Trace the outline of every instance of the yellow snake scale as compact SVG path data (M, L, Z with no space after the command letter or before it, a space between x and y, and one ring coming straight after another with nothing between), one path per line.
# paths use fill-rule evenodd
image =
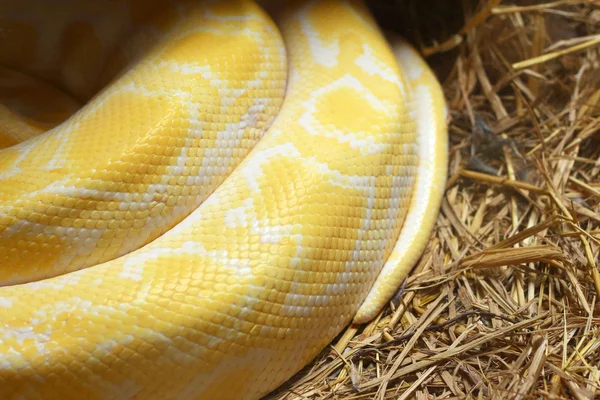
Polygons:
M0 10L0 400L257 399L273 391L314 358L352 321L359 323L371 320L391 297L427 245L445 185L447 154L444 100L439 85L422 59L409 45L394 38L389 45L362 2L350 0L285 1L257 4L248 0L207 1L195 0L2 0Z

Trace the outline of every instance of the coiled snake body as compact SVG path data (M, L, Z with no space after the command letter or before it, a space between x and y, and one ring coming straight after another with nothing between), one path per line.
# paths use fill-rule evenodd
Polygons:
M207 1L8 0L0 3L0 235L0 399L257 399L275 389L311 360L351 321L364 322L374 317L396 290L423 250L433 226L445 183L447 147L443 96L434 76L412 48L399 40L390 47L362 3L348 0L291 1L266 12L249 0Z

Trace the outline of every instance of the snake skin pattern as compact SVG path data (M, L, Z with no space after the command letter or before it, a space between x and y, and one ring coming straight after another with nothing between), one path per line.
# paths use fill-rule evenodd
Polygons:
M7 0L0 2L0 400L258 399L272 391L307 364L351 322L363 323L373 318L393 295L426 246L444 190L447 156L444 98L434 75L411 46L394 37L387 41L361 1L344 0L290 1L263 9L252 1L142 0Z

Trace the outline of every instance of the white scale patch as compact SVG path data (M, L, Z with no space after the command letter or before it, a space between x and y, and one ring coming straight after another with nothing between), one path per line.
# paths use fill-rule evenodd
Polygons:
M13 302L14 302L11 298L1 297L0 298L0 308L10 308L13 306Z
M118 277L136 282L142 281L144 270L148 261L155 260L161 256L170 254L175 249L169 248L156 248L132 256L126 257L121 271L118 275Z
M231 229L248 227L248 219L251 217L246 213L253 209L253 202L251 198L249 198L244 200L242 206L231 209L225 212L225 223L227 227Z
M426 182L431 182L433 173L432 168L435 164L434 160L436 144L436 136L431 133L436 131L436 111L434 105L434 101L430 89L424 85L418 85L414 91L414 96L417 102L417 133L419 161L419 172L418 176Z
M320 136L337 139L341 143L348 143L352 149L359 149L363 155L377 154L384 150L390 144L382 143L376 143L372 135L369 135L364 132L344 132L329 126L323 126L314 115L318 112L318 101L319 97L337 89L344 88L348 88L353 90L365 100L369 103L370 106L386 115L392 115L397 114L397 106L380 100L356 78L350 75L345 75L337 80L312 92L310 98L302 104L306 111L300 118L299 123L310 135L316 136Z
M367 44L363 44L363 53L356 59L355 63L362 69L370 75L374 75L394 84L400 89L403 97L407 97L407 92L405 87L398 75L398 72L393 70L389 65L377 58L373 49Z
M425 72L425 68L420 60L420 56L408 45L407 45L397 47L394 53L402 67L403 70L408 79L413 80L419 79L424 72Z
M16 151L20 151L20 153L14 161L12 168L8 168L2 172L0 172L0 182L3 180L7 180L17 175L23 171L20 167L21 162L25 160L33 149L33 147L29 144L39 142L39 138L41 138L41 135L32 139L18 144L7 149L7 150L11 152ZM0 150L0 155L2 154L2 150Z
M62 275L53 279L49 279L26 283L25 285L30 289L34 290L34 291L38 290L49 289L53 290L60 291L64 289L69 286L74 286L78 285L81 279L81 275L76 273L72 273L68 274Z
M254 154L251 159L249 159L240 171L250 189L255 192L260 192L259 180L263 175L262 164L267 163L272 158L287 156L293 158L300 158L301 154L292 142L272 147L260 151Z
M310 50L314 62L325 67L332 68L338 65L338 57L340 53L339 43L336 40L328 44L320 39L318 31L314 30L311 25L308 11L305 11L298 16L298 21L301 26L302 32L308 40Z
M30 321L31 326L9 329L4 330L4 340L16 340L19 345L23 345L24 341L32 341L34 346L40 355L48 354L48 350L45 348L45 344L51 341L51 331L40 332L36 332L35 326L49 320L55 320L61 314L67 312L71 312L75 309L86 309L91 306L91 302L82 300L81 298L76 297L67 301L63 301L45 305L43 306L34 313L35 318ZM0 353L0 368L2 365L4 356ZM5 357L10 359L10 353Z

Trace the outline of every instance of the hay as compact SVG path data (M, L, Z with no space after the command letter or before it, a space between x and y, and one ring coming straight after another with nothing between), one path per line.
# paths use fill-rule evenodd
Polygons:
M441 212L428 249L395 298L375 320L364 326L351 326L334 344L271 399L390 399L515 398L590 399L600 392L600 316L597 295L600 291L600 279L597 264L600 241L600 145L596 133L600 131L600 0L517 1L513 3L490 0L480 2L443 0L411 1L371 1L383 24L404 33L422 48L443 81L451 115L450 175Z

